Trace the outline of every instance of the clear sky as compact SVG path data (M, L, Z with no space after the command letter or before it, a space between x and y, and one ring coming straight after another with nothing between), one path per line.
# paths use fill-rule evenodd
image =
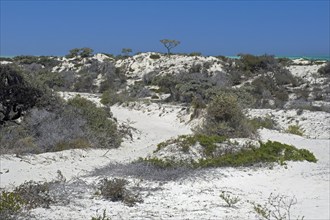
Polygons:
M154 51L167 52L159 40L166 38L180 40L181 44L172 51L181 53L201 52L205 55L235 55L242 53L283 55L316 56L329 56L330 52L329 14L330 9L329 0L258 0L252 1L248 0L186 1L182 0L172 1L124 1L96 1L58 1L52 0L36 1L1 0L1 12L0 55L65 55L71 48L90 47L96 52L119 54L122 48L131 48L134 52Z

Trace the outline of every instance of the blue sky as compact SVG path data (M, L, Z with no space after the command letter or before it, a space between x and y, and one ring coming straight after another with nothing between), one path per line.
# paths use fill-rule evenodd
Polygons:
M285 55L314 56L329 56L330 52L329 7L329 0L277 0L251 1L247 0L217 1L122 1L32 1L1 0L1 12L0 55L65 55L71 48L90 47L96 52L103 52L119 54L122 48L132 48L134 52L154 51L167 52L159 41L164 38L180 40L181 44L172 51L181 53L201 52L205 55L235 55L241 53Z

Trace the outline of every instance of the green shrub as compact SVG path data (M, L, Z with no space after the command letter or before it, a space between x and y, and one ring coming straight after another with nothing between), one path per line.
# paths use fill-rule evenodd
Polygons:
M291 125L287 128L286 132L288 133L297 135L302 136L304 135L304 132L299 125Z
M201 134L197 134L195 135L182 135L175 139L171 139L164 142L159 143L157 146L156 152L167 146L172 144L176 144L183 152L188 152L190 147L194 145L198 142L204 149L203 152L205 156L212 156L214 152L217 147L216 144L224 142L227 139L224 137L213 135L209 136ZM154 162L157 163L157 161Z
M269 141L265 143L260 142L260 147L250 146L238 150L222 149L217 143L225 142L223 137L215 136L196 135L194 136L181 136L177 139L173 139L163 142L158 145L157 151L173 143L188 151L189 147L199 142L203 148L204 158L199 160L198 162L176 161L167 158L163 159L153 157L144 159L140 157L139 161L162 169L182 167L192 167L196 168L207 167L229 167L250 166L261 163L278 163L284 166L286 161L299 161L318 162L313 153L305 149L298 149L291 145L283 144L282 143Z
M215 97L207 107L207 112L205 121L202 127L200 132L204 134L211 135L223 136L228 137L249 137L254 135L256 131L249 125L247 119L243 113L237 101L237 97L232 94L220 94Z
M256 148L252 146L246 149L243 149L238 152L229 153L215 158L209 158L200 160L195 166L200 167L214 167L231 166L235 167L240 166L249 166L253 165L257 163L272 163L277 162L283 165L287 161L301 161L316 162L317 160L313 154L307 150L303 149L298 149L291 145L284 144L276 142L269 141L265 143L261 143L260 147Z
M121 138L118 131L116 123L110 119L111 116L109 111L108 113L105 109L96 107L94 103L86 99L76 96L75 98L68 100L68 104L78 109L87 121L89 127L95 136L100 146L97 147L119 147L121 142Z
M19 213L25 204L21 197L17 194L13 192L9 192L3 191L0 195L0 219L9 219L14 215Z
M29 181L15 188L13 192L9 192L3 191L0 195L0 219L16 219L16 216L24 210L28 209L33 209L38 207L49 208L50 204L54 203L54 201L49 194L49 187L48 183L38 183L33 181Z

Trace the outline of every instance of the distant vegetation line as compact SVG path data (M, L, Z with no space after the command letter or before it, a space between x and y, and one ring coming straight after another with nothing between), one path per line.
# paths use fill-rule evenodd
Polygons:
M278 56L275 56L275 58L287 58L292 60L297 59L304 58L302 59L311 60L325 60L329 61L330 60L330 56L289 56L282 55ZM13 58L17 56L26 56L24 55L16 55L14 56L0 55L1 58ZM234 56L224 55L224 57L235 59L237 59L240 57L238 56ZM33 56L39 56L37 55L30 55ZM50 56L56 56L54 55L47 55ZM208 56L210 55L206 55L204 56ZM214 56L212 55L211 55L209 56ZM64 54L63 56L65 56ZM202 54L201 56L203 56Z

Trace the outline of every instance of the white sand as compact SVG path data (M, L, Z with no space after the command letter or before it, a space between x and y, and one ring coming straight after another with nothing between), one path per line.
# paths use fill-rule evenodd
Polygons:
M305 216L305 219L329 219L329 160L330 140L311 139L264 129L260 131L262 140L274 140L308 149L313 152L318 159L318 163L300 162L289 162L286 167L277 165L272 168L222 168L210 169L187 179L166 182L148 181L128 177L132 184L138 184L142 187L160 188L157 190L142 193L144 202L132 207L128 207L119 202L110 202L93 196L93 192L86 192L66 206L53 206L49 209L39 208L31 211L40 219L89 219L97 213L101 214L103 209L107 209L107 215L114 219L255 219L252 206L247 200L259 203L265 202L271 192L296 197L299 203L292 208L292 216ZM128 120L133 121L132 126L139 130L134 134L133 141L126 140L119 149L110 150L104 157L105 150L70 150L62 152L48 153L20 158L10 155L1 155L1 188L10 189L28 180L47 181L54 180L58 169L68 181L74 177L78 177L87 182L92 183L97 181L98 177L82 177L95 168L103 166L110 162L128 162L140 157L145 157L154 150L157 143L181 134L191 133L189 125L181 123L177 115L183 114L180 106L160 106L154 104L147 106L124 107L116 106L112 107L112 111L120 122ZM222 191L233 194L241 199L236 208L229 208L219 196ZM315 127L315 130L323 128Z

